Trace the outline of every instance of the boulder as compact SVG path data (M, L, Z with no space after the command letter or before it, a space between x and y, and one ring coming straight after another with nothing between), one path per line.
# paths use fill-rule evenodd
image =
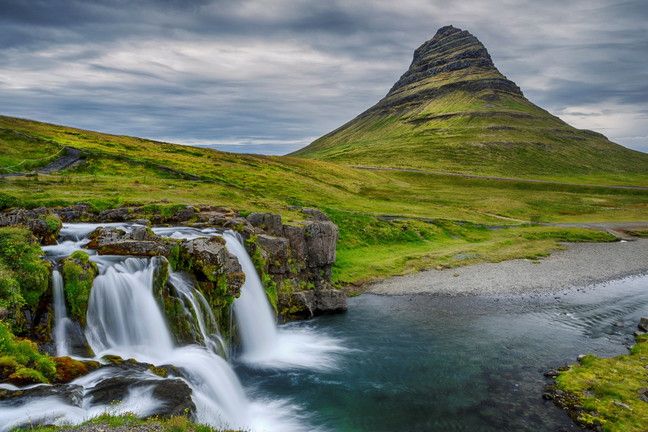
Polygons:
M648 317L642 317L638 325L639 329L645 332L648 332Z
M90 241L87 245L88 248L96 250L98 254L103 255L158 256L168 256L171 252L172 247L176 242L171 239L162 238L154 234L148 227L140 226L134 226L130 232L120 228L108 227L99 227L89 236Z
M307 263L309 267L317 267L330 266L335 262L336 256L336 245L338 237L338 228L334 223L326 221L310 221L305 223L304 231L305 243L307 254Z
M330 221L330 220L327 215L320 210L315 208L303 208L301 211L309 217L309 219L317 221Z
M124 222L129 220L130 216L130 210L125 207L119 207L121 208L109 209L105 210L99 213L98 220L105 222Z
M288 240L293 259L297 262L300 267L303 267L307 256L306 241L304 233L304 227L300 226L284 225L283 227L284 237Z
M274 274L282 274L288 272L289 248L289 240L282 237L276 237L263 234L257 235L257 246L263 250L267 265L268 272Z
M199 279L201 277L217 284L219 276L223 275L227 278L228 292L235 297L239 295L240 289L243 284L245 277L237 258L229 253L225 246L225 239L215 236L207 238L198 238L190 240L186 240L181 243L180 262L180 268L192 270Z
M253 227L262 229L264 231L268 234L275 236L281 236L283 233L283 227L282 223L281 216L277 214L267 213L252 213L245 218Z
M114 376L100 382L87 391L87 396L91 397L90 405L110 405L123 400L128 397L129 391L148 387L152 388L152 396L160 402L153 412L149 413L150 416L157 416L166 418L181 415L194 415L196 408L191 397L192 392L189 386L181 379L147 379L139 377L123 376Z
M0 213L0 226L6 226L21 225L26 227L31 230L35 237L43 244L47 245L56 244L57 238L62 226L61 220L57 214L46 208L39 208L35 209L16 209L6 212Z
M343 312L347 310L347 300L346 295L342 291L334 289L320 289L318 290L309 290L293 292L288 302L288 318L311 318L318 315Z

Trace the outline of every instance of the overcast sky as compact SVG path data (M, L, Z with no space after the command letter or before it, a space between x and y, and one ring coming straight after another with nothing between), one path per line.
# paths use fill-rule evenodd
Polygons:
M433 36L438 28L449 23L472 32L485 44L501 72L518 84L529 99L577 127L598 130L622 145L648 152L648 1L559 0L448 1L400 0L371 1L359 0L321 1L255 0L245 1L217 0L99 1L81 0L0 0L0 113L119 134L125 134L195 145L213 144L230 151L282 154L300 147L344 123L379 100L409 65L414 49Z

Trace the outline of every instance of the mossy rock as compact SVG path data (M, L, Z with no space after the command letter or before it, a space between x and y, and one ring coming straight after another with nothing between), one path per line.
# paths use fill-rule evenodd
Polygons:
M88 304L93 282L98 273L97 265L90 260L88 254L82 251L76 251L62 261L62 274L64 282L64 291L70 317L82 324L85 325Z
M8 326L0 321L0 382L8 382L18 385L23 385L41 383L48 383L55 379L56 375L56 366L53 360L45 354L40 353L36 344L30 340L18 338L13 334Z

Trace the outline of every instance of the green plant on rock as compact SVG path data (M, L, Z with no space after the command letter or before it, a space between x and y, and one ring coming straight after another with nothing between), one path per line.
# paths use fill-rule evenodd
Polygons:
M645 399L648 395L648 371L646 367L648 356L648 333L637 337L636 343L628 354L610 358L601 358L591 355L586 356L577 364L571 366L556 378L556 388L564 393L556 399L558 404L567 409L576 422L587 427L608 432L643 432L648 430L648 404Z
M81 323L85 323L87 308L93 282L98 272L96 264L90 261L88 254L82 251L76 251L62 261L62 274L64 282L64 286L65 296L71 317Z
M15 332L23 325L20 309L24 306L28 307L34 312L42 296L48 289L50 273L50 265L41 258L42 251L34 236L28 229L20 227L2 227L0 231L0 307L7 310L10 324Z
M10 327L6 323L0 322L0 380L4 382L10 382L21 385L35 383L47 383L56 378L56 367L54 361L48 356L39 352L36 344L30 340L17 338L11 331Z

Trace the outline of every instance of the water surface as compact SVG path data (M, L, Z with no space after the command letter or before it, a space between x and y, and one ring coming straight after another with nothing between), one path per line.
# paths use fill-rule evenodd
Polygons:
M291 324L345 339L345 345L356 350L343 353L337 370L316 372L304 370L280 371L254 370L238 364L237 371L246 387L260 396L290 398L311 415L310 424L334 431L562 431L578 430L563 412L541 397L544 385L549 381L542 375L546 370L575 361L577 355L589 352L607 356L625 353L640 316L648 314L648 276L630 278L574 292L531 296L469 297L450 297L425 295L392 297L365 295L351 299L348 314L322 317L310 322Z

